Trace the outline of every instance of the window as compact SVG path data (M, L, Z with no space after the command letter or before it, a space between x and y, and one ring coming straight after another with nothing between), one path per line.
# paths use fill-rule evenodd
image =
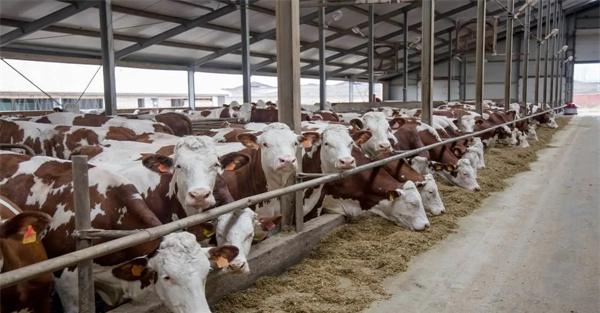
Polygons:
M77 98L63 98L62 100L63 108L79 106L79 109L102 109L103 107L103 99L99 98L83 98L79 100L79 103L77 103ZM52 109L52 107L49 108Z
M137 101L138 108L144 108L144 104L145 100L144 98L138 98Z
M0 111L10 111L14 110L13 106L12 99L8 98L4 98L0 99Z
M183 107L185 103L185 99L171 99L171 107Z
M158 107L158 102L159 104L158 98L151 98L152 105L154 108Z

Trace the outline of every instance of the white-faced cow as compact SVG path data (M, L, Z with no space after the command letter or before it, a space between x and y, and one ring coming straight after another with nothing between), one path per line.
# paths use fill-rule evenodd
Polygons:
M395 223L413 230L422 230L429 226L429 222L425 213L421 197L414 183L410 181L403 184L396 180L385 170L380 167L353 175L338 181L326 184L323 188L324 197L322 201L322 207L327 211L344 215L350 217L361 215L365 210L369 210ZM310 172L335 173L371 162L355 145L360 145L370 139L371 134L367 131L353 133L354 139L350 136L346 127L333 125L324 131L317 149L313 155L305 154L303 160L303 171Z
M94 260L94 277L98 292L110 306L139 294L142 289L153 286L160 299L174 312L210 312L204 294L204 286L209 269L223 267L237 256L238 249L233 246L205 249L196 242L196 237L189 233L181 232L168 235L161 239L128 248ZM3 151L0 155L0 163L4 165L0 175L0 195L10 195L14 203L25 210L42 211L52 216L47 235L42 240L49 258L75 251L73 197L73 182L70 162L47 157L30 157ZM89 185L92 227L102 229L128 230L149 228L161 225L159 219L150 211L135 187L123 177L90 165L89 170ZM77 280L75 268L67 268L55 274L55 285L66 312L77 312Z

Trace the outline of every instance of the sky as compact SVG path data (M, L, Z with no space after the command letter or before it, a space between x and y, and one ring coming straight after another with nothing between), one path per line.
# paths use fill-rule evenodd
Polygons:
M98 71L99 65L89 65L13 60L7 59L8 63L21 72L46 92L83 92L87 84L91 81L88 92L103 92L102 70ZM155 70L117 67L115 71L117 93L187 93L187 72L180 71ZM236 87L242 85L242 75L208 73L198 72L195 76L195 89L197 94L214 94L225 93L222 89ZM0 91L38 91L35 87L29 83L5 63L0 61ZM266 76L252 76L252 81L263 83L273 86L277 86L277 78ZM300 84L319 84L317 79L303 79ZM342 81L328 81L327 85L338 84Z

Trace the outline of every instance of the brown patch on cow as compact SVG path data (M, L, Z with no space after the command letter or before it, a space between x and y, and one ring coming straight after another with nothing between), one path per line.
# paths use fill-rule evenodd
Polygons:
M174 154L175 147L174 145L170 145L168 146L164 146L157 150L155 153L158 154L165 156L170 156Z
M65 144L68 149L72 150L76 148L81 146L81 141L87 141L87 145L92 145L99 144L99 139L97 133L89 129L84 128L80 128L71 133L67 133L66 140Z
M192 134L192 123L190 119L186 116L182 114L175 112L168 112L166 113L162 113L155 116L156 121L164 124L172 130L174 135L179 136L184 136Z
M47 116L43 116L40 118L38 118L35 122L39 123L50 124L51 124L51 122L48 118Z
M84 126L88 126L99 127L106 123L106 122L112 118L108 116L95 114L85 114L82 116L76 116L73 120L73 125Z
M200 114L201 116L206 117L210 115L211 113L211 111L205 110L206 111L201 111Z
M103 147L99 145L94 145L92 146L84 146L76 148L72 151L71 156L76 155L84 155L88 157L88 160L93 158L103 152Z
M18 124L13 122L0 119L0 143L18 143L23 141L24 137L24 130L20 128Z
M106 134L106 139L121 141L138 141L138 139L144 135L148 136L147 135L147 133L145 133L139 136L136 135L134 131L128 128L122 127L110 126L107 133ZM143 142L147 142L145 141L140 141Z
M166 125L165 125L161 123L154 123L153 126L155 132L165 133L173 135L174 133L172 129Z

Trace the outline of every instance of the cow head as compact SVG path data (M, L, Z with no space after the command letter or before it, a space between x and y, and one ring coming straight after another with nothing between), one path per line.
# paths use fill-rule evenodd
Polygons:
M428 159L424 157L420 156L416 156L411 159L410 160L410 164L413 169L422 175L425 175L431 173L430 170L429 163L430 163Z
M227 245L231 245L237 247L239 251L238 255L229 263L228 270L245 274L249 274L250 270L247 260L255 234L255 228L259 223L256 213L248 208L242 210L221 215L217 218L216 237L218 246Z
M250 121L251 117L252 109L252 105L248 103L243 103L239 108L239 109L237 112L237 117L241 119L246 122Z
M267 182L270 188L274 188L286 185L288 180L295 172L297 168L297 159L296 154L302 143L308 148L311 144L310 138L303 135L299 136L292 131L288 126L282 123L271 123L263 129L263 133L257 137L253 134L246 133L238 135L238 140L247 147L260 150L261 160L261 165L267 179Z
M539 141L536 130L536 126L534 124L530 124L529 126L528 124L527 135L527 140L532 141Z
M216 201L213 192L217 176L222 172L221 164L219 161L215 146L212 138L205 136L189 136L181 138L175 147L173 158L157 154L148 155L143 158L143 164L148 168L159 173L172 173L173 177L171 181L170 190L170 194L176 194L178 199L184 208L187 215L192 215L198 213L215 205Z
M519 146L517 147L525 148L529 147L529 144L527 139L527 135L525 135L525 133L515 128L514 130L513 128L513 136L515 137L516 143L515 145Z
M422 199L422 202L425 209L430 212L434 215L438 215L445 211L445 207L441 199L437 185L432 174L424 175L425 180L421 182L416 183L417 186Z
M470 161L464 158L460 158L457 163L453 170L448 172L446 171L441 172L442 176L448 179L449 181L458 186L466 189L470 191L479 191L480 187L477 181L475 171L472 166Z
M466 114L466 115L461 116L456 123L458 127L461 131L465 133L469 133L474 132L475 122L475 115L470 114Z
M474 147L468 147L465 152L462 156L463 159L468 159L471 165L474 170L475 174L477 174L477 169L482 167L479 165L481 164L480 159L478 148Z
M385 200L374 207L373 212L393 222L398 225L404 226L412 230L421 231L429 227L429 222L418 190L412 181L408 181L404 185L402 189L391 190L389 193L389 200Z
M0 223L0 270L5 271L9 268L14 269L18 266L28 265L45 260L47 258L46 253L41 241L52 219L48 214L36 211L30 211L21 213ZM29 242L24 244L25 237L30 230L34 230L33 237L28 237ZM4 264L10 265L3 269ZM3 249L8 249L8 251L3 251ZM51 277L49 275L42 275L45 276Z
M365 130L371 133L371 138L361 145L361 148L372 157L376 157L379 155L387 153L392 151L392 145L390 141L395 143L397 140L393 134L388 121L383 112L368 112L363 115L362 120L355 119L350 122L355 130Z
M357 166L355 159L352 155L352 151L355 144L359 145L367 141L371 135L369 131L363 131L355 132L352 137L350 136L347 127L340 125L330 125L323 131L320 156L322 169L324 173L331 173L351 169Z
M238 248L231 246L223 246L215 248L202 248L193 234L186 232L170 233L164 237L154 255L150 258L144 257L135 259L113 268L112 272L115 277L128 281L140 281L144 284L153 284L157 295L161 300L172 312L191 313L209 313L210 311L205 294L205 282L210 271L226 268L235 258L238 254Z

